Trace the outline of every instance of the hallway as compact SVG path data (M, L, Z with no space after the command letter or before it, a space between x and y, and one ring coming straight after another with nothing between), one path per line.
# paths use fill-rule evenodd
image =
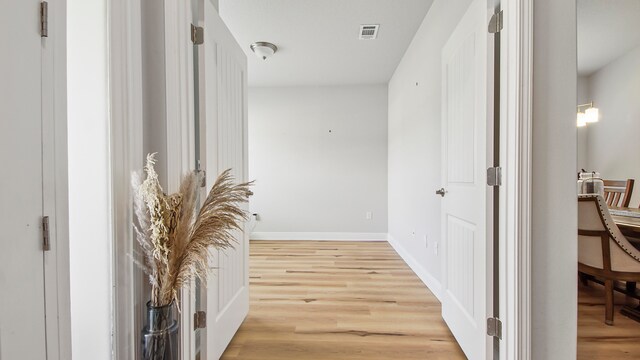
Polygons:
M258 241L252 241L250 260L250 313L221 359L370 359L464 359L462 352L441 317L439 302L408 267L387 242Z

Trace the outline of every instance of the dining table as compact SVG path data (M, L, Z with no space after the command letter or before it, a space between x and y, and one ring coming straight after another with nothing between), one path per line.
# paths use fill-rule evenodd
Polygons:
M635 233L640 234L640 208L632 208L614 207L610 207L609 209L613 220L616 224L623 232L628 233Z
M609 208L612 219L627 238L632 245L640 250L640 208L633 208L611 207ZM621 314L640 322L640 304L637 307L626 305L621 310ZM628 292L633 291L633 294L637 292L635 284L630 287L628 283L627 288Z

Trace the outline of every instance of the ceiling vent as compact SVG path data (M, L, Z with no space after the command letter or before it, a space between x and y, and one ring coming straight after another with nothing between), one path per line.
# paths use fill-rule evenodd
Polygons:
M361 25L360 28L359 40L372 40L377 38L378 31L379 27L379 25Z

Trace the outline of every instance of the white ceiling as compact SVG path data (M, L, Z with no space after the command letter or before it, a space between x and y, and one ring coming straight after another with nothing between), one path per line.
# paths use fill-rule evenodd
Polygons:
M578 74L583 75L589 75L640 45L640 0L578 0L577 6L578 36Z
M250 86L341 85L346 84L379 84L388 82L427 12L433 0L219 0L219 13L247 54ZM250 44L257 41L267 41L276 44L279 49L275 55L265 61L257 58L250 50ZM377 40L358 40L360 24L380 24Z

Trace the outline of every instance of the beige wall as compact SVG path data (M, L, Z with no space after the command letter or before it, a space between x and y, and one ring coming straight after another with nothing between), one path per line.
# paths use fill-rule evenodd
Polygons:
M640 133L640 46L630 52L605 66L586 79L586 97L583 102L593 101L600 112L600 122L587 125L584 154L588 169L600 172L604 179L623 179L632 178L640 182L640 146L637 138ZM632 199L631 206L636 207L640 206L640 183L638 183Z

